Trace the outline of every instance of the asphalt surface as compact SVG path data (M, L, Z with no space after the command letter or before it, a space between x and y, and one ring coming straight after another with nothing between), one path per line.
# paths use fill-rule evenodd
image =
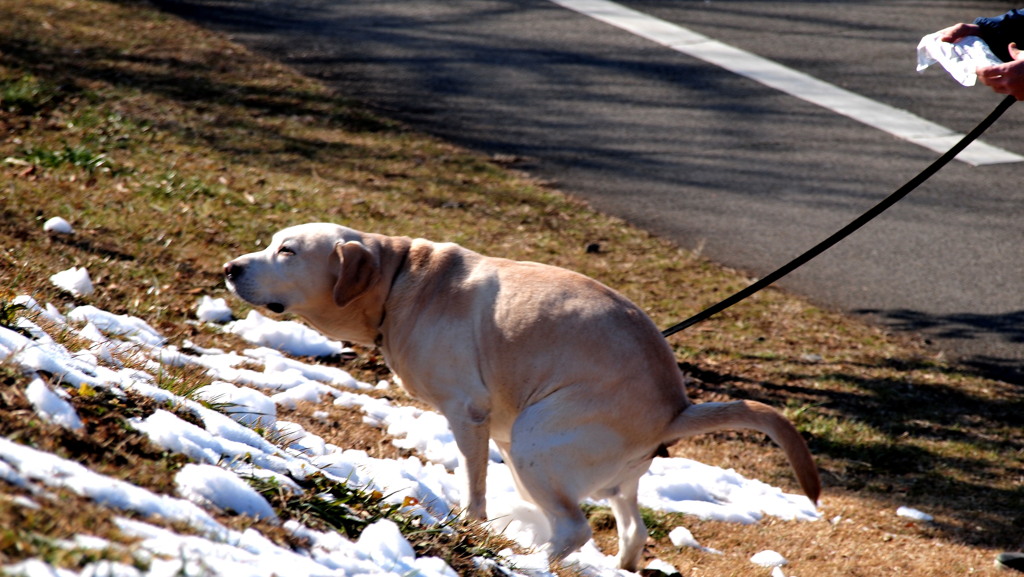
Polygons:
M470 148L519 159L515 164L596 206L754 277L768 273L848 223L926 167L939 154L544 0L351 0L158 0L160 7L231 35L236 40L322 80L387 115ZM972 167L955 161L896 206L851 237L780 282L780 286L824 306L852 313L897 330L920 333L948 354L1005 380L1024 384L1024 205L1024 163ZM960 132L967 132L1003 99L983 87L961 88L941 68L916 73L916 44L923 35L976 16L1001 14L1010 6L1003 2L835 2L681 0L672 2L630 1L623 4ZM983 136L985 142L1024 155L1024 105L1016 105Z

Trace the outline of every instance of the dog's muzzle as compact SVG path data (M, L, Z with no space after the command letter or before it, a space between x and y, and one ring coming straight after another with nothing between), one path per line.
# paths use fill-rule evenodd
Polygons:
M279 302L259 303L252 301L244 295L239 292L237 284L240 279L244 276L245 267L234 261L224 264L224 274L228 288L234 293L243 299L253 304L266 306L272 312L279 314L285 312L285 305Z

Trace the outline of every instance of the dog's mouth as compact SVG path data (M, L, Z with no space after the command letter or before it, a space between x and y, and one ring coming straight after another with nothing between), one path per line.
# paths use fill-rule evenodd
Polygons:
M261 303L252 301L238 290L239 287L233 282L231 278L227 278L226 283L227 287L231 292L247 302L258 306L263 305L269 310L274 313L280 314L284 312L286 308L285 304L278 302Z

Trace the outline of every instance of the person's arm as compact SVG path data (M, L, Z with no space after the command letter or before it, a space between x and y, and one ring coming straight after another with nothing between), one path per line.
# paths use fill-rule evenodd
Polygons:
M1013 59L1007 47L1012 43L1019 43L1024 45L1024 10L1014 9L996 17L983 17L975 19L974 24L977 29L975 34L985 40L994 54L1005 62Z

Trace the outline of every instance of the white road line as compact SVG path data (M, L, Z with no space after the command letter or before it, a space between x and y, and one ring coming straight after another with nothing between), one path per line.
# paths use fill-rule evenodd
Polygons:
M672 49L746 77L793 96L825 108L938 153L944 153L963 137L963 135L903 110L883 104L838 87L754 54L739 49L666 21L606 0L550 0L556 4L619 28ZM976 140L958 155L957 159L972 165L1008 163L1024 161L1024 157L1011 152Z

